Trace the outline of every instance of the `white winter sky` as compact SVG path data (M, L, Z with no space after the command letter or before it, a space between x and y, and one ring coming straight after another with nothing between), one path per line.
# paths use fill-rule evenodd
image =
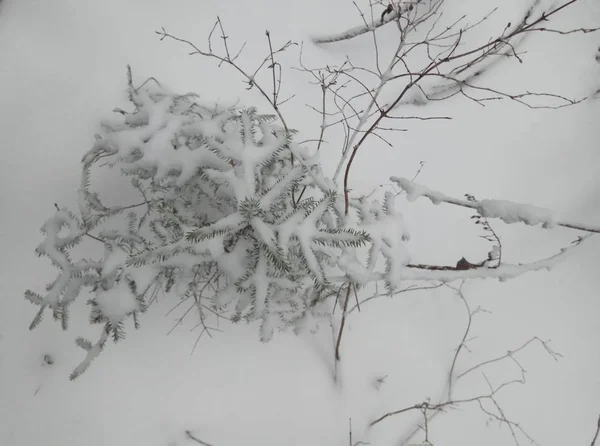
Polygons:
M276 44L305 41L305 62L313 66L339 62L346 54L358 62L372 61L372 40L368 36L324 47L314 47L309 36L337 32L361 22L351 1L217 0L135 0L73 1L0 0L0 136L1 164L0 282L0 444L14 446L47 445L182 446L195 444L184 436L186 428L213 446L348 445L348 418L352 418L354 440L377 446L396 445L416 415L399 416L366 431L366 424L383 413L438 396L443 387L448 364L464 330L465 315L459 299L447 290L427 291L374 300L352 315L343 343L342 388L334 387L325 362L331 356L330 335L326 327L316 336L279 335L270 344L259 344L257 326L230 326L210 339L204 337L190 355L197 334L188 324L167 335L175 316L164 317L175 302L161 301L143 317L141 331L129 330L127 341L108 348L79 380L69 383L68 374L84 356L72 341L81 334L96 339L98 330L76 320L66 334L48 317L36 331L27 331L36 309L22 298L25 288L41 289L55 274L47 259L37 259L33 251L42 239L38 229L53 212L55 202L75 209L81 157L90 147L99 121L117 106L125 107L125 68L129 63L138 82L152 75L178 92L196 91L205 99L256 105L268 113L268 105L253 92L247 93L239 75L204 58L186 56L189 49L173 42L160 42L154 31L161 28L203 45L217 14L222 18L233 46L247 42L240 64L251 67L267 53L266 28ZM449 195L505 199L550 208L571 219L600 225L600 100L554 111L533 110L508 102L480 106L458 98L426 109L453 117L452 121L412 123L409 131L392 136L393 148L371 139L357 158L350 186L365 193L396 176L411 177L425 160L419 182ZM593 237L574 256L551 272L537 272L502 284L492 280L468 282L463 289L471 307L482 306L492 313L477 315L464 365L501 355L537 334L565 356L557 363L536 346L518 356L528 371L526 385L507 389L499 398L510 418L519 421L542 446L589 445L600 413L600 241ZM534 36L528 43L524 64L508 63L486 78L487 84L513 91L542 90L579 98L600 87L600 66L594 59L600 35ZM474 262L486 257L487 249L467 210L421 201L408 203L398 200L412 234L411 250L414 262L452 264L462 256ZM437 445L513 445L509 430L489 422L477 408L469 407L450 412L432 425L430 441ZM580 234L564 229L545 230L497 222L494 227L502 237L505 260L518 264L553 254ZM303 139L318 136L319 117L304 105L318 100L318 91L301 72L285 70L283 95L297 94L282 110ZM483 38L516 18L527 7L524 0L446 0L446 14L477 19L499 3L499 12L478 31ZM600 21L598 0L582 0L555 23L564 27L597 26ZM324 165L334 167L340 141L333 140L325 148ZM108 199L122 199L117 182L107 181L99 186ZM515 379L514 369L503 367L489 371L492 380ZM284 67L297 66L296 48L280 59ZM394 31L382 29L379 35L384 43L394 39ZM388 375L379 392L372 387L373 380ZM43 366L44 354L52 355L54 364ZM84 294L76 311L86 313Z

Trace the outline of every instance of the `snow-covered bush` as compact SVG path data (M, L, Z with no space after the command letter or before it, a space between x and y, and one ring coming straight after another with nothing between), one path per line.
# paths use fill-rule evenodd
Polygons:
M263 341L271 339L274 330L289 327L299 329L314 326L319 314L327 314L331 297L337 295L343 282L360 287L374 277L383 278L391 291L399 285L399 272L409 261L403 242L407 237L400 215L395 212L391 192L383 202L360 199L350 202L355 211L345 216L343 198L337 197L335 185L324 176L318 159L293 141L293 132L286 132L273 115L259 114L256 109L214 108L198 103L194 94L176 95L157 83L145 83L142 88L135 88L129 71L129 96L133 109L130 113L118 109L119 119L104 123L92 148L84 155L79 215L61 207L41 228L45 236L36 253L47 256L61 271L43 294L27 291L26 298L40 307L31 327L37 326L47 308L66 330L70 306L85 286L92 290L90 323L105 324L100 340L95 344L81 338L76 341L89 355L71 376L77 377L100 351L110 334L117 341L123 336L124 322L130 317L138 324L138 314L146 309L149 292L157 287L182 299L193 299L202 320L205 312L229 312L234 321L261 321L260 336ZM90 187L92 172L108 167L119 167L145 199L138 206L107 207ZM104 244L104 256L96 260L71 260L70 250L87 236ZM368 263L360 263L357 248L369 245ZM385 258L385 268L376 272L378 258ZM126 211L126 225L120 224Z
M470 31L482 25L492 13L471 25L460 18L442 22L444 0L393 2L375 14L381 2L370 2L372 21L336 34L313 38L321 46L371 33L374 45L372 66L357 66L349 58L340 64L308 69L300 57L300 70L317 82L322 96L316 109L322 120L313 149L296 142L282 112L280 95L282 68L274 57L292 45L290 41L275 51L268 31L268 54L256 70L245 70L236 61L241 51L231 51L220 18L214 24L205 50L162 29L159 38L186 44L194 54L234 67L271 107L273 115L261 114L257 108L221 107L200 102L196 94L176 94L151 78L136 88L128 70L129 111L115 108L116 118L104 123L92 148L84 155L78 213L56 206L57 212L41 227L45 236L36 253L49 257L60 272L43 293L27 290L25 297L40 308L30 327L36 327L47 310L67 328L70 306L84 290L91 293L89 322L103 326L95 344L79 336L75 342L88 353L70 377L77 378L101 352L109 338L121 340L128 320L135 326L160 291L173 299L173 306L189 305L180 320L193 311L203 332L212 330L206 318L224 316L235 322L257 322L260 340L269 341L277 330L314 331L322 322L332 328L333 377L337 381L342 336L347 315L375 297L420 289L445 287L459 296L469 320L455 351L441 396L383 414L370 423L371 427L395 415L420 411L423 421L416 421L401 444L410 444L424 430L424 444L428 444L428 422L449 408L477 402L486 415L509 427L516 442L515 427L528 437L518 424L507 418L494 396L510 384L524 382L524 370L512 356L535 342L556 359L558 355L540 338L534 337L515 350L456 372L471 335L471 319L480 309L471 309L461 290L448 282L478 278L506 280L535 270L550 270L600 227L562 219L548 209L501 200L456 198L415 182L420 170L410 179L392 176L386 194L355 195L355 157L375 138L393 146L389 132L405 130L395 123L451 119L435 112L435 102L461 98L482 105L504 99L532 108L556 109L576 105L586 99L529 90L510 92L486 85L486 74L508 60L524 61L520 48L529 35L597 32L600 28L553 29L546 23L578 0L569 0L547 9L533 0L525 12L489 38L471 39ZM482 229L490 250L472 263L463 257L454 264L412 264L406 244L409 236L394 200L414 201L420 198L466 208L471 219ZM490 219L546 228L560 226L587 233L554 255L526 264L506 264L500 237L491 226ZM480 372L485 365L514 361L522 372L522 379L504 381L483 394L457 396L456 384ZM110 207L91 184L108 168L118 168L143 199L136 203ZM327 131L336 126L344 132L330 137L337 166L330 178L321 166L319 152ZM84 239L104 248L98 259L73 259ZM397 41L386 41L380 50L376 30L390 23L398 28ZM220 54L211 40L219 32L223 48ZM259 78L267 70L270 89ZM484 409L483 402L492 403L497 410Z
M374 34L375 66L368 69L345 62L339 67L306 68L301 59L301 70L316 80L322 91L320 132L316 150L298 145L280 110L281 67L274 57L292 45L290 41L275 51L267 31L269 53L256 71L245 71L236 61L219 18L209 36L208 50L161 30L158 36L185 44L196 54L230 66L245 77L249 89L257 89L276 114L262 114L255 108L220 107L199 102L197 94L175 94L151 78L136 88L128 70L128 90L132 111L115 109L118 118L104 123L92 148L84 155L78 214L57 206L56 214L41 227L45 236L36 253L47 256L61 270L43 294L28 290L24 296L40 308L30 327L37 326L48 309L66 330L70 306L85 287L91 290L89 322L104 325L96 344L79 337L76 343L89 353L71 376L79 376L101 351L110 335L116 341L122 338L126 320L132 318L135 324L159 290L189 303L206 331L206 314L227 315L232 321L260 321L260 339L268 341L277 329L314 330L322 319L333 328L335 360L339 360L339 348L351 295L359 308L359 291L372 284L384 283L387 294L393 294L408 281L444 282L472 278L496 278L503 280L534 270L549 269L573 249L567 247L554 256L524 265L508 265L502 259L500 239L490 228L487 218L547 227L562 226L586 232L600 232L597 227L561 220L545 209L499 200L456 199L399 176L389 178L394 185L378 200L369 196L351 196L351 172L357 153L372 136L391 144L381 133L399 128L383 126L384 121L447 119L443 116L416 116L414 111L402 112L405 106L427 107L432 101L449 100L457 95L480 104L503 98L534 108L559 108L577 104L583 100L542 92L509 93L479 84L483 74L495 67L498 60L522 59L515 50L531 32L560 32L540 25L574 2L541 11L537 1L531 4L523 16L495 37L463 46L466 34L485 20L469 25L458 20L444 27L438 23L444 0L395 4L375 22L338 34L312 39L317 45L351 39L368 32ZM435 204L447 203L476 210L475 217L489 233L486 239L493 243L486 259L472 263L463 258L454 265L410 264L407 247L408 233L393 201L403 193L409 202L425 196ZM104 168L120 168L143 199L140 203L115 207L105 205L90 180ZM345 130L337 167L330 179L322 169L318 154L325 132L337 124ZM389 23L397 23L400 37L386 65L374 31ZM72 260L73 248L86 238L103 244L105 254L94 260ZM256 74L268 70L272 91L261 87ZM211 37L220 29L223 53L214 52ZM418 34L421 26L441 27L438 33ZM599 30L580 28L562 34ZM336 305L342 310L332 318ZM577 247L587 236L573 242Z

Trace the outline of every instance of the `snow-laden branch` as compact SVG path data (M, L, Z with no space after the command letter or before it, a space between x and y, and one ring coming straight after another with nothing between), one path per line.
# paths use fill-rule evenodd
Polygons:
M106 324L102 331L102 333L98 341L93 345L81 337L77 339L77 344L87 352L85 359L77 366L70 376L70 380L74 380L87 370L93 360L97 358L103 349L110 333L110 328Z
M403 14L413 7L413 2L410 2L393 9L389 14L385 14L383 18L377 17L372 20L371 23L366 23L362 25L350 28L340 33L313 37L312 40L315 44L331 43L351 39L375 30L378 28L398 19ZM418 0L414 3L418 3L422 0Z
M406 192L408 201L414 201L420 197L428 197L433 204L447 203L476 210L482 216L488 218L498 218L509 224L521 222L533 226L540 224L545 228L550 228L558 226L595 233L600 233L600 226L569 221L557 218L553 211L531 205L516 203L504 200L496 200L488 199L476 201L471 201L450 197L440 192L432 190L425 186L417 184L406 178L393 177L389 179Z
M443 282L450 282L458 279L495 278L501 281L505 281L528 273L545 269L549 271L572 254L578 246L579 246L592 235L588 234L575 240L571 246L562 248L560 252L550 257L530 263L522 264L502 264L496 267L492 267L482 266L475 268L465 270L455 269L432 269L422 268L417 265L410 265L402 271L402 278L408 280L435 280Z
M550 271L560 262L572 255L578 246L579 246L593 234L588 234L573 241L571 246L563 248L555 255L534 262L522 264L502 264L496 267L492 267L483 265L467 269L414 264L407 264L394 274L397 280L430 281L437 281L447 283L457 280L474 279L489 279L493 278L503 281L518 277L531 272L545 270ZM376 282L384 279L380 273L374 272L364 278L364 282ZM330 277L331 282L341 283L348 280L346 276Z

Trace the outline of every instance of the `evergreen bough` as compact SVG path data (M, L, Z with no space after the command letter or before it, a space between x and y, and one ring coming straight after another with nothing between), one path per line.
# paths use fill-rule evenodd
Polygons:
M394 210L394 194L388 193L383 202L363 198L351 200L352 212L345 216L343 198L337 195L337 186L324 176L318 156L294 143L294 132L281 127L275 115L260 114L256 109L201 105L196 94L176 95L154 80L135 88L128 68L128 93L133 109L130 113L116 108L118 119L103 123L92 148L84 156L78 215L62 207L41 227L46 239L36 249L38 254L48 256L60 272L42 294L27 290L24 297L40 308L30 327L37 327L47 309L67 330L70 306L85 286L91 290L89 323L103 325L101 336L95 344L80 337L75 342L88 353L70 377L77 378L101 351L110 335L116 342L124 336L124 321L131 316L137 329L139 314L146 310L150 295L159 289L183 299L195 299L201 318L203 310L230 314L233 321L261 321L260 339L268 342L275 330L316 328L317 318L331 314L332 304L344 283L357 289L372 281L383 280L390 292L399 287L400 270L409 262L404 242L407 238L401 215ZM118 166L145 199L138 205L111 207L104 204L90 185L92 171ZM71 260L70 250L88 236L104 244L104 254L99 260ZM384 258L384 266L377 272L379 258Z

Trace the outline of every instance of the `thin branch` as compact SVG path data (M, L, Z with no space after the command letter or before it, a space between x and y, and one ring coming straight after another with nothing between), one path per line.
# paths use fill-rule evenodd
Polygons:
M505 354L489 360L480 363L467 369L458 375L456 379L460 379L468 374L487 366L507 359L511 359L518 365L522 372L524 372L524 368L514 359L514 355L520 352L526 348L531 344L535 342L541 344L545 351L556 361L563 355L553 350L549 345L550 340L545 341L536 336L527 341L519 347L513 350L508 350Z
M600 432L600 415L598 419L596 431L591 443L591 446L595 446L595 444Z
M336 362L340 361L340 349L342 336L346 320L348 303L350 298L350 290L351 284L348 282L347 286L345 299L344 304L342 317L340 326L337 338L335 350L335 358Z
M203 446L213 446L213 445L203 441L198 438L191 433L191 431L187 430L185 432L187 437L191 440Z
M260 93L270 104L278 116L284 127L286 134L290 133L289 128L279 108L270 95L255 81L254 76L249 74L234 61L239 56L239 52L233 59L230 55L229 48L227 42L228 36L226 36L220 18L218 18L208 38L209 43L209 47L208 51L203 51L190 41L182 38L177 37L167 32L163 26L160 31L155 31L160 37L161 41L167 38L187 45L194 50L189 55L200 55L218 60L221 64L225 63L231 66L247 79L248 84L250 88L256 87ZM224 43L225 56L220 56L213 52L211 40L213 32L218 25L221 31L221 37ZM293 43L289 42L276 52L282 51Z
M501 390L514 384L525 384L525 369L513 355L524 349L536 340L540 341L547 352L555 359L560 355L549 348L546 341L542 341L537 337L531 339L515 350L508 352L504 355L478 364L459 375L455 377L455 372L459 356L466 345L472 325L472 318L481 309L471 310L463 294L462 286L457 288L449 287L457 292L463 303L467 312L467 325L452 359L448 374L446 393L438 403L427 401L386 413L377 418L370 423L371 427L391 417L413 411L418 411L423 414L424 426L418 424L407 433L398 444L407 445L419 431L425 430L425 444L429 444L430 423L434 418L448 409L455 408L462 405L476 403L482 412L502 424L507 426L516 445L520 446L517 433L521 434L532 444L539 446L537 442L528 434L520 424L508 418L504 410L499 403L496 397ZM456 383L468 374L485 366L499 361L511 361L519 368L520 378L505 381L494 387L484 373L482 375L489 388L489 392L484 394L461 398L453 398L453 390ZM489 409L484 406L486 402L492 403L493 409Z
M444 283L440 283L435 285L430 285L424 286L412 285L400 290L393 292L393 296L406 292L423 290L436 289L444 285ZM390 293L377 293L377 292L371 296L360 301L360 305L364 305L365 303L377 298L382 297L390 297ZM361 309L358 302L348 311L348 315L349 314L356 310Z
M345 209L345 216L349 211L349 174L358 151L368 137L376 132L381 122L395 107L401 103L409 91L415 87L425 78L429 76L441 76L440 68L454 61L461 62L466 59L462 70L475 66L490 55L494 55L508 47L512 52L512 56L519 58L510 40L522 35L579 0L570 0L562 5L544 13L530 23L526 23L532 9L530 9L520 24L508 33L504 32L500 36L474 48L460 52L456 51L463 33L459 32L458 36L447 52L431 58L429 64L419 71L413 74L409 69L406 75L410 80L404 87L391 104L380 110L380 115L368 126L368 130L363 133L355 145L354 140L359 132L354 132L348 147L351 151L345 168L343 186ZM406 36L403 32L400 45L395 53L394 60L386 74L400 61L405 57L398 52L404 45ZM349 153L345 151L339 163L334 176L334 183ZM357 126L360 130L366 123L365 117L370 112L373 102L372 100L370 105ZM375 97L391 77L382 76L382 81L376 90ZM425 16L418 18L422 22L434 15L434 11L430 11ZM504 95L515 100L521 100L518 95ZM572 105L581 101L570 101L565 105ZM469 97L464 90L460 89L461 93ZM418 24L409 22L413 28ZM426 40L420 44L427 44Z

